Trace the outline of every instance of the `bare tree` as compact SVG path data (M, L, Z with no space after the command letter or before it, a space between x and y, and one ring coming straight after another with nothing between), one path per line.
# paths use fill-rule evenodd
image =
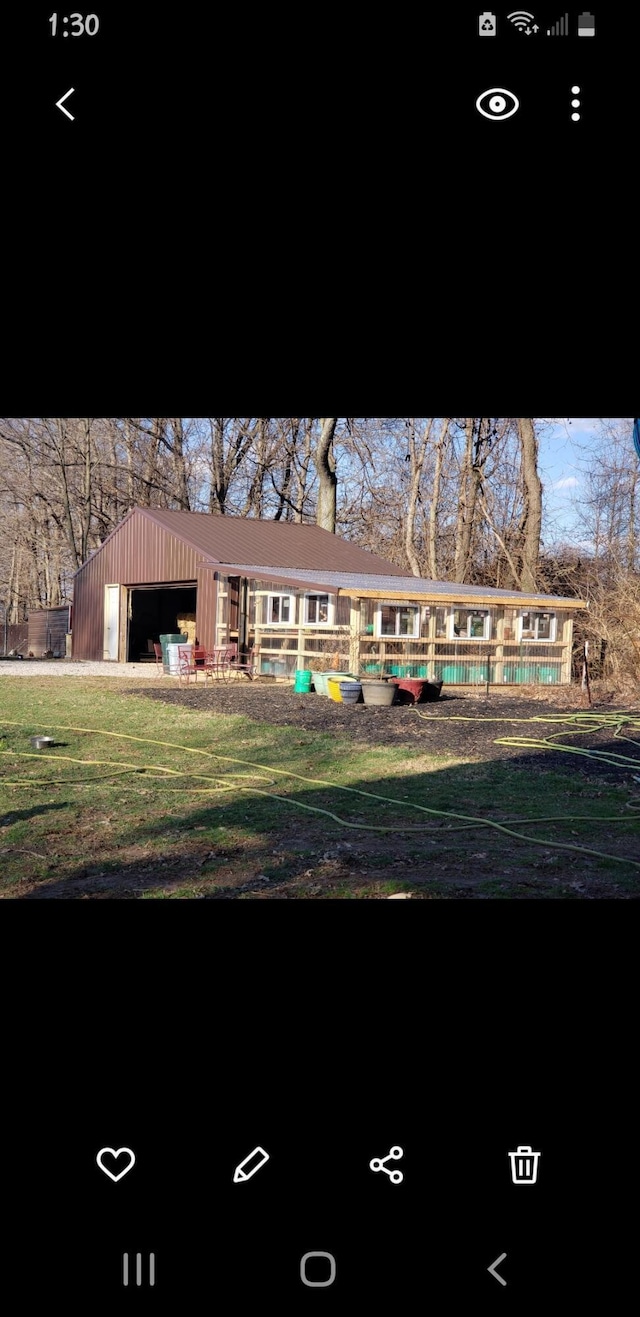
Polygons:
M408 502L405 523L405 552L413 575L417 577L421 576L421 565L416 552L415 541L418 506L421 501L421 484L427 449L431 435L433 419L427 420L419 440L416 440L415 425L415 418L411 418L407 423L407 436L409 452L406 456L410 463L408 491Z
M316 518L316 524L334 534L336 529L337 487L336 465L332 447L338 418L320 419L321 431L317 442L315 461L319 482Z
M429 527L428 538L429 560L429 575L432 580L438 579L438 555L437 551L438 531L438 516L443 466L449 435L450 418L444 418L441 422L440 432L435 447L435 463L429 509Z
M211 471L209 505L209 512L224 515L227 511L227 504L230 488L233 480L241 469L259 430L260 421L254 418L207 418L210 430L210 455Z
M530 418L520 418L517 422L522 458L522 469L525 493L524 516L523 514L520 585L523 590L535 590L537 585L536 576L539 553L542 521L542 485L538 470L538 442L534 420Z
M464 582L469 571L473 535L475 527L478 497L481 493L485 465L492 442L492 421L488 418L466 418L464 422L465 443L460 475L458 516L456 526L454 572L453 579L457 582Z

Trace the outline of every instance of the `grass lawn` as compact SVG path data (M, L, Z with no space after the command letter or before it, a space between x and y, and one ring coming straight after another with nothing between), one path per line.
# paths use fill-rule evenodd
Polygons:
M409 891L415 899L637 897L640 892L638 788L630 788L628 775L583 778L572 761L538 772L501 758L429 750L428 744L367 746L343 734L311 731L148 700L135 684L111 678L0 678L0 895L9 898L376 898ZM38 733L55 736L56 747L37 754L28 739ZM488 824L499 824L521 835L502 832Z

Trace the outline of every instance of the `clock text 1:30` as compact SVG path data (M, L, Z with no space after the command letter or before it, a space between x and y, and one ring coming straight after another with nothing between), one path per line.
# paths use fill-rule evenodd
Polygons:
M68 17L62 17L62 25L70 24L71 35L76 37L85 34L89 36L95 36L99 29L99 17L95 14L89 14L84 16L79 13L73 13ZM50 17L49 21L51 25L51 35L54 36L58 33L58 13L53 13ZM64 35L67 35L66 30Z

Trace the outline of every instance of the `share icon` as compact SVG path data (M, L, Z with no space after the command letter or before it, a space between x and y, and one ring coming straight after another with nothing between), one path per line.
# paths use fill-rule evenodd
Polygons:
M403 1173L399 1170L391 1170L387 1168L386 1163L391 1160L397 1160L403 1157L403 1149L398 1146L393 1146L385 1158L375 1158L370 1161L370 1169L375 1172L383 1171L388 1176L392 1184L400 1184L403 1180Z

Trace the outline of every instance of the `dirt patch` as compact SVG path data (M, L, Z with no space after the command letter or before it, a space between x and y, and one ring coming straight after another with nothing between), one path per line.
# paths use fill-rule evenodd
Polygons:
M443 694L438 702L413 706L374 707L362 704L344 705L315 694L296 694L291 687L241 682L214 686L167 689L129 688L132 693L173 705L225 715L240 715L265 724L298 728L302 731L343 735L355 743L373 747L405 746L409 754L442 754L482 760L508 759L525 762L532 771L546 771L552 767L567 767L567 754L546 748L538 752L539 765L532 763L531 752L515 746L495 744L498 738L523 737L540 740L553 734L561 742L612 753L636 756L640 774L640 749L614 738L610 729L581 733L578 739L560 724L526 721L535 718L612 712L609 702L587 708L574 687L556 698L515 694ZM620 781L620 768L577 757L573 761L573 769L586 777L601 776L604 780Z
M69 864L64 842L51 836L61 855L37 876L6 893L28 899L134 899L163 896L202 899L377 899L408 892L415 899L636 899L640 891L640 872L627 863L637 859L637 829L625 827L640 793L632 778L640 775L640 747L615 735L615 723L576 734L576 726L550 720L573 714L611 715L612 705L602 702L588 711L576 691L513 693L446 692L438 703L387 708L341 705L316 695L298 695L289 687L257 682L184 687L144 681L118 688L121 700L133 695L168 706L160 720L171 727L171 708L248 719L258 727L295 729L300 737L267 737L272 747L322 736L330 739L326 762L346 744L371 750L400 749L404 754L362 756L367 770L356 786L381 795L379 806L339 793L310 778L291 791L291 802L252 830L244 827L253 807L248 803L191 800L153 815L150 787L135 779L128 789L140 795L140 817L134 812L124 853L102 846L100 827L110 823L112 807L81 813L82 835L88 838L82 865ZM566 744L631 757L633 764L622 767L567 754L559 749L496 744L500 738L515 736L539 739L556 735ZM338 815L339 823L294 807L297 799ZM516 825L525 815L517 838L499 831L491 822ZM27 835L16 839L12 851L33 844ZM17 821L14 809L1 822L7 829ZM369 827L386 826L377 831L356 828L363 818Z

